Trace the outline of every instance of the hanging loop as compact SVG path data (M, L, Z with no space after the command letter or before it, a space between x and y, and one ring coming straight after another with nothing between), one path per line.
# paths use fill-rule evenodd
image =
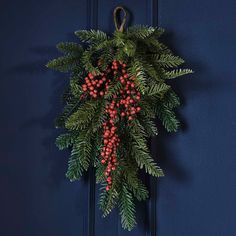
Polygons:
M116 30L122 32L124 31L124 27L126 22L127 12L122 6L118 6L114 9L113 14L114 22ZM120 25L118 23L118 16L120 15L118 15L122 10L124 14L124 16Z

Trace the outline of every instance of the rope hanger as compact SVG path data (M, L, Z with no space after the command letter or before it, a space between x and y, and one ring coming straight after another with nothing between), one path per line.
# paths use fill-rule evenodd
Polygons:
M128 13L125 9L125 8L121 6L118 6L114 9L113 14L114 22L116 30L122 32L124 31L124 28L126 21ZM120 25L118 22L118 19L119 15L121 12L122 10L124 14L124 16Z

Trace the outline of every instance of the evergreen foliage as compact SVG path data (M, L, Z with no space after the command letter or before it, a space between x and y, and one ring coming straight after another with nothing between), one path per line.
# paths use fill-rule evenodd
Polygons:
M60 150L70 148L71 154L66 175L71 181L77 180L93 165L96 169L96 181L101 185L99 206L106 217L117 204L119 209L123 228L130 230L136 225L135 214L135 198L140 201L148 198L148 190L139 177L140 168L150 175L157 177L163 176L163 172L151 156L147 143L147 138L159 134L154 120L156 116L168 132L177 131L180 124L176 117L174 109L180 105L180 99L171 86L169 79L173 79L193 72L189 69L178 69L185 61L174 54L159 39L165 30L155 27L137 26L128 28L125 32L115 31L112 37L99 30L82 30L74 32L84 44L84 47L74 42L59 43L56 48L65 55L47 63L47 67L63 72L69 72L70 78L69 87L64 95L65 107L62 113L57 120L56 126L67 131L56 138L56 144ZM82 89L83 81L89 72L99 74L115 59L127 64L128 72L130 76L135 78L134 82L141 95L141 99L138 103L141 109L140 113L130 122L118 120L121 142L118 148L118 159L119 165L112 175L113 183L110 190L106 192L104 173L105 166L101 164L100 153L102 146L102 123L106 117L105 110L106 104L110 102L114 94L118 96L122 85L119 80L113 79L107 94L101 98L94 99L84 96Z

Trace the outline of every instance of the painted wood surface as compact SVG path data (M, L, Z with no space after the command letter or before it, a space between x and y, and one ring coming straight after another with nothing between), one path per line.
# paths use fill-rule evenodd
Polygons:
M235 105L236 76L235 67L236 43L235 16L236 2L233 0L222 1L204 0L139 0L68 0L34 1L3 0L0 4L0 73L0 184L1 188L0 201L0 235L5 236L133 236L236 236L235 218L236 178L235 170L236 166L235 125L236 116ZM112 11L116 5L124 5L130 12L129 24L158 25L167 29L164 40L179 55L186 59L187 65L195 71L194 76L173 81L177 91L182 96L183 104L179 112L184 127L178 134L167 134L160 128L160 135L150 142L152 154L166 173L166 177L159 180L143 177L150 189L151 198L148 202L138 204L137 216L138 226L131 232L124 231L121 227L118 212L114 211L109 217L103 219L97 204L99 187L95 186L93 169L79 182L70 183L65 177L69 152L58 151L53 142L59 131L54 129L54 119L61 110L60 95L68 81L65 75L50 71L44 67L48 60L59 55L55 47L58 42L77 40L73 33L77 29L100 29L110 33L114 30Z

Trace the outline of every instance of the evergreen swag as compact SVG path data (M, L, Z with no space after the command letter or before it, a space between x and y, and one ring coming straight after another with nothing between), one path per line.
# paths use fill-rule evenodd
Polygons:
M125 19L119 28L115 19L116 30L112 37L99 30L79 30L74 33L84 43L84 47L75 42L64 42L57 45L58 50L65 55L49 62L47 67L63 72L70 72L70 85L64 96L66 105L63 112L57 120L56 126L67 131L56 139L57 146L61 149L71 148L68 170L66 176L72 181L77 180L93 165L96 169L96 182L101 184L101 191L99 205L106 217L117 204L119 209L123 228L130 230L136 225L135 216L135 198L140 201L148 198L148 190L139 177L139 169L143 169L150 175L157 177L163 176L163 172L156 164L150 155L147 145L147 138L158 134L154 120L156 116L168 132L177 131L179 123L173 110L180 105L179 98L170 85L168 80L191 73L191 69L177 69L184 61L179 57L174 55L159 39L163 33L163 29L154 27L138 26L130 27L124 30ZM114 16L119 8L114 11Z

